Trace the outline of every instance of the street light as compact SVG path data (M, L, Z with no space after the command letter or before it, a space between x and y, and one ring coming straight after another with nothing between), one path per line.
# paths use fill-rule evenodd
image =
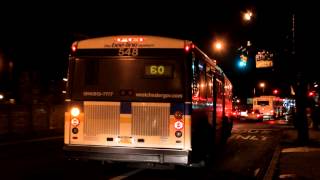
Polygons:
M223 46L225 46L223 42L224 41L218 40L216 40L213 45L215 51L217 52L221 52L225 47Z
M253 15L253 14L249 9L247 12L243 14L243 19L246 21L250 21Z
M262 82L258 85L262 88L263 95L264 94L265 84L264 82Z

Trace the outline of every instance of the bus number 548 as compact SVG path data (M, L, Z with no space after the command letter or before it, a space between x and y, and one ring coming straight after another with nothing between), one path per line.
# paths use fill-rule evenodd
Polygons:
M121 56L137 56L138 54L138 49L136 48L120 48L118 52L118 55Z

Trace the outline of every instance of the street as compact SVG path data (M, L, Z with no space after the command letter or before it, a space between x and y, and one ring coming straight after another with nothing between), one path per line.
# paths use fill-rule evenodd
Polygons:
M0 146L1 172L1 179L75 179L110 179L114 180L118 179L214 179L238 179L242 178L249 179L261 179L264 175L270 163L275 148L279 142L281 129L285 125L281 124L276 124L276 122L267 121L261 123L235 122L232 134L225 146L217 151L213 165L207 168L186 167L164 168L165 169L158 168L152 169L143 167L139 168L125 164L113 164L93 162L69 161L63 158L62 145L63 147L63 141L62 137L53 138L34 141L6 144Z

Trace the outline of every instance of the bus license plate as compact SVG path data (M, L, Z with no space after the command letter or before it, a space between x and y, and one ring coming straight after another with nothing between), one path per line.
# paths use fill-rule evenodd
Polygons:
M120 137L120 143L129 144L131 144L131 137Z

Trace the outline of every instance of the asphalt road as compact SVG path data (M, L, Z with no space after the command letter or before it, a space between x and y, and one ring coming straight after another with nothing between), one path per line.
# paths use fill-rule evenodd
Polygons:
M181 179L262 179L264 176L269 165L276 146L278 145L281 133L281 125L274 122L255 123L243 122L235 122L232 134L227 143L224 147L218 149L212 166L207 168L195 168L177 167L169 169L150 169L133 167L126 164L103 164L96 162L92 162L68 161L64 159L62 151L63 141L61 137L24 142L15 142L7 144L0 144L0 169L1 167L0 179L91 179L108 179L112 180L129 179L149 180L150 179L162 180Z

